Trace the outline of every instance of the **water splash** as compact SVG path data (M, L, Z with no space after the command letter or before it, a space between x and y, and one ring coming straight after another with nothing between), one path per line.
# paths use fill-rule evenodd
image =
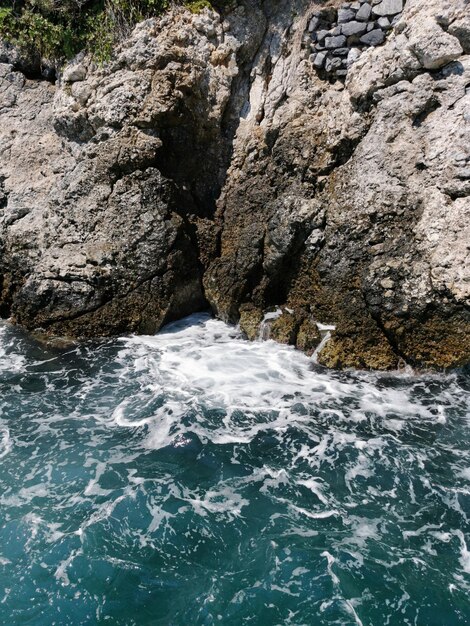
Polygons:
M270 341L247 343L236 329L205 316L192 316L152 337L131 337L78 346L67 351L39 346L10 326L0 327L0 585L1 617L8 623L60 624L63 614L73 625L109 621L119 624L367 624L466 624L470 615L468 551L470 533L469 374L460 372L445 376L433 375L345 373L324 371L302 353Z

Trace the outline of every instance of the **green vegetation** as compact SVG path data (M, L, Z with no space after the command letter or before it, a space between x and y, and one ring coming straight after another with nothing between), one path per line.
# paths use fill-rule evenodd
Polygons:
M28 54L57 63L69 58L79 51L84 49L92 53L97 60L102 62L109 59L117 42L128 34L134 25L145 18L158 15L169 7L169 0L0 0L0 38L16 45ZM179 0L194 13L211 6L210 0Z
M205 8L213 8L211 2L208 0L190 0L186 2L185 3L185 4L189 10L190 10L194 13L197 13L201 11Z

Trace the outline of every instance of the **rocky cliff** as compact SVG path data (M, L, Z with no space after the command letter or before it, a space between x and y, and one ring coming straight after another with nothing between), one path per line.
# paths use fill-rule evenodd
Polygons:
M417 366L452 367L470 359L470 225L470 4L465 0L365 0L350 3L314 0L247 0L231 6L223 15L207 10L197 16L178 8L159 19L142 22L103 68L81 55L65 68L57 84L25 78L18 63L3 51L0 68L0 313L29 328L55 334L83 337L123 332L155 332L163 323L210 305L219 317L240 324L251 339L261 333L312 353L328 329L332 336L319 353L319 361L331 367L395 368L401 361Z

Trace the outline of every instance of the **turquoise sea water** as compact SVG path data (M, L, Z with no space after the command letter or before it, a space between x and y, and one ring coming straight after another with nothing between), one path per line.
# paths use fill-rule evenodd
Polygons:
M63 625L119 624L128 625L389 625L448 626L470 624L470 373L436 375L337 373L321 370L300 352L269 342L245 343L236 330L205 316L193 316L153 337L131 337L61 350L41 347L17 329L0 325L0 624Z

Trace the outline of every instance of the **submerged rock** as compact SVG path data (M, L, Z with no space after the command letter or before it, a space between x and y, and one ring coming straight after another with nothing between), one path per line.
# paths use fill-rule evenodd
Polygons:
M0 65L0 242L1 312L29 328L80 337L121 332L154 332L166 321L210 305L219 317L239 324L251 340L259 336L265 313L280 307L281 315L269 324L269 336L312 353L323 339L318 324L336 327L317 359L331 367L395 368L401 360L418 366L452 367L470 360L469 174L470 164L470 63L465 1L417 0L404 4L390 0L369 4L350 5L354 20L343 11L340 29L358 29L354 36L372 39L365 48L329 28L338 18L336 2L325 2L319 15L308 0L282 1L272 6L252 0L219 15L209 10L198 16L181 10L140 24L106 67L97 67L83 56L66 68L58 85L27 79L10 64ZM380 27L361 34L373 11ZM305 47L305 35L318 38L313 56ZM322 75L328 68L338 74Z

